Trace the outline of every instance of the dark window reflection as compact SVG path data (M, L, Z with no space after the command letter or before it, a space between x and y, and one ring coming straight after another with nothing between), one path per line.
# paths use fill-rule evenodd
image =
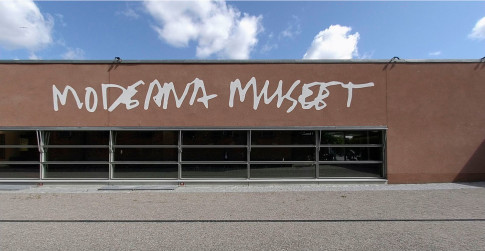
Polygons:
M0 162L0 178L6 178L4 179L15 178L19 179L22 178L28 179L33 178L37 178L37 180L40 176L40 165L38 164L1 164Z
M182 131L183 144L186 145L247 145L247 131Z
M263 131L251 131L251 140L253 145L300 145L304 144L313 145L315 144L315 131L277 131L265 130Z
M98 164L93 165L93 164L50 164L45 166L45 170L44 175L47 178L74 178L81 179L83 178L88 179L95 178L104 179L108 179L109 175L109 165L107 164L100 165Z
M40 155L39 151L37 147L33 148L28 147L30 148L0 148L0 151L2 151L2 155L0 159L0 161L39 161L40 159Z
M251 160L254 161L315 161L315 148L251 148Z
M184 148L182 154L182 160L185 161L246 161L247 157L247 148Z
M251 164L250 174L251 178L315 178L315 165L311 164Z
M118 145L178 145L178 131L116 131L116 137L115 144Z
M46 142L43 142L48 145L109 145L109 131L47 131L44 133Z
M382 161L382 148L378 147L336 147L332 148L328 147L321 147L320 150L320 155L319 157L320 161Z
M247 178L247 165L243 164L182 164L182 178Z
M319 164L319 172L320 178L333 177L340 177L344 178L351 177L371 177L373 178L378 177L382 177L382 164Z
M178 172L178 164L115 164L113 168L114 168L113 177L116 178L127 178L131 179L140 178L177 178Z
M13 145L26 146L28 145L33 146L38 146L36 132L34 131L0 131L0 145Z
M46 153L48 161L108 161L109 157L108 148L48 148Z
M115 148L115 160L118 161L178 161L178 148Z
M382 132L377 130L373 131L321 131L321 144L382 144Z

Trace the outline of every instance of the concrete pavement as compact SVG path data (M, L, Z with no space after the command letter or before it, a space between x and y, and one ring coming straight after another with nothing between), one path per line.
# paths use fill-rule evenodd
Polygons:
M485 182L461 184L392 185L283 185L237 186L192 186L180 187L172 191L98 191L99 185L29 187L16 191L0 191L0 250L238 250L478 250L485 250Z

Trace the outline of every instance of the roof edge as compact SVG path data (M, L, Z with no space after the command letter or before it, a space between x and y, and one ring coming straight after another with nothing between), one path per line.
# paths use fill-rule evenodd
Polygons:
M121 64L350 64L354 63L363 64L401 63L485 63L483 59L401 59L397 60L381 59L351 59L347 60L339 59L305 60L301 59L297 60L124 60L120 61L112 60L0 60L0 64L114 64L112 63Z

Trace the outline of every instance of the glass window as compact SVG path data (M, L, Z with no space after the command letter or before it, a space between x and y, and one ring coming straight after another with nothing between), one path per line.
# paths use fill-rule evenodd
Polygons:
M182 178L247 178L247 165L243 164L182 164Z
M109 145L109 131L48 131L44 132L45 145Z
M251 161L315 161L315 148L291 148L287 147L269 148L251 148Z
M72 179L108 179L109 175L109 164L49 164L45 166L45 170L44 174L45 178Z
M320 155L319 157L320 161L382 161L382 147L333 147L335 148L329 147L320 147Z
M182 154L182 160L185 161L246 161L247 157L247 148L184 148Z
M321 131L321 144L325 145L330 144L382 144L382 135L381 131L375 130L371 131Z
M116 178L139 179L153 179L158 178L162 179L171 178L177 178L178 174L178 164L114 164L113 167L113 177Z
M315 178L315 165L311 164L300 164L282 163L280 164L252 164L250 168L250 177L253 178Z
M4 164L0 163L0 178L4 178L7 179L11 178L22 179L39 178L40 174L40 164Z
M320 177L344 178L357 177L364 177L375 178L382 177L382 164L354 164L319 164L319 173Z
M108 148L46 148L47 161L104 161L109 162L109 157Z
M34 148L31 147L27 148L0 148L0 149L3 153L3 158L0 158L0 161L39 161L40 159L40 154L37 147Z
M34 131L0 131L0 146L5 145L31 146L38 146L36 132Z
M251 131L251 140L253 145L315 145L315 131L288 131L266 130L262 130L260 131Z
M117 131L116 134L115 145L178 145L178 131Z
M247 139L247 131L182 131L183 144L186 145L246 145Z
M178 148L115 148L115 161L178 161Z

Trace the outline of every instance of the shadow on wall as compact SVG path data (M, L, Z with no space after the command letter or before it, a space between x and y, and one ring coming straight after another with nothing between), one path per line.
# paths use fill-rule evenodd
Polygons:
M485 181L485 139L477 149L468 161L454 179L453 182L472 181Z

